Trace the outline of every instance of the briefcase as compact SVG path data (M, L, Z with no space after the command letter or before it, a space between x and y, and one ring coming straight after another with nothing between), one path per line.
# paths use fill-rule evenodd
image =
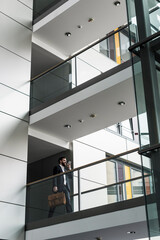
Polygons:
M52 194L48 196L48 203L50 207L55 207L60 205L64 205L66 204L66 200L65 193L63 192L59 192Z

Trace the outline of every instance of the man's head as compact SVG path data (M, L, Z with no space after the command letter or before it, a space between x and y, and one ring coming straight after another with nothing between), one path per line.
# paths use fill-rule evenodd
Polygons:
M60 157L58 160L59 164L65 167L67 163L66 157Z

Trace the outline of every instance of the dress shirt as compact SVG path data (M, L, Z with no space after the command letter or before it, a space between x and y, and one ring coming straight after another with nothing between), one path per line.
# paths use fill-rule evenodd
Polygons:
M64 180L64 185L66 185L66 174L63 174ZM64 173L65 171L65 170L64 166L60 165L61 168Z

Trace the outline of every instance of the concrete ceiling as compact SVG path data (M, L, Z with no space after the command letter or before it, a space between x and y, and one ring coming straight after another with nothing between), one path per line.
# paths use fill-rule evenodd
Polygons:
M59 139L70 142L71 141L81 137L99 130L130 118L136 116L136 109L131 67L128 67L92 85L86 88L84 83L83 88L78 92L65 98L58 102L53 104L30 116L30 125L36 130L49 135L52 135ZM124 106L120 106L117 102L123 101L126 103ZM71 128L67 128L63 127L67 124L71 125ZM89 116L94 113L96 116L94 119ZM83 120L83 122L79 122L79 120Z
M147 225L146 221L142 222L134 223L131 224L120 226L110 228L102 229L94 231L77 234L63 237L57 238L56 239L57 240L147 240L148 238L148 234ZM132 234L128 234L129 231L134 232L136 232ZM55 239L54 237L52 240L56 240Z
M114 0L103 0L99 1L95 0L79 0L78 2L68 9L55 17L51 20L50 18L48 21L47 17L40 22L36 23L33 28L34 34L33 33L34 38L39 40L43 43L54 49L64 55L69 56L90 44L95 41L102 38L108 33L112 31L118 27L123 25L127 23L126 5L125 0L120 0L121 3L117 8L114 4ZM66 38L65 34L67 32L71 32L71 36ZM95 20L88 23L88 18L92 18ZM82 28L77 28L78 24L82 26Z

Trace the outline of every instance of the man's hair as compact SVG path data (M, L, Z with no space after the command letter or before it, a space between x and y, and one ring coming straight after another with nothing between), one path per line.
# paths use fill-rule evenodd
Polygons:
M58 159L58 163L60 163L60 162L63 158L67 158L64 156L63 156Z

